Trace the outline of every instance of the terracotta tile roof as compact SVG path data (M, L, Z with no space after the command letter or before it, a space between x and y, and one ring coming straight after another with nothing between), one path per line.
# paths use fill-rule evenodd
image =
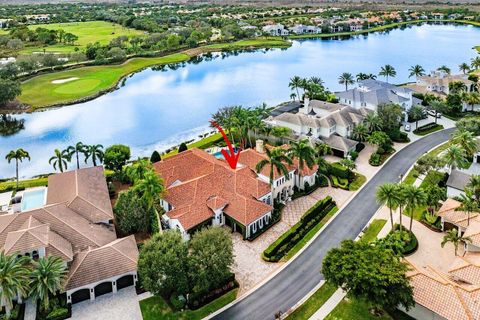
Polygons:
M422 269L416 268L410 261L410 265L415 269L408 276L413 289L415 302L443 317L449 320L475 320L480 318L480 300L477 299L480 297L480 287L476 286L462 286L451 280L449 276L429 267Z
M473 219L471 219L470 224L466 229L464 235L465 237L469 237L470 238L472 242L470 243L476 246L480 246L480 221L477 216L477 218Z
M466 228L468 227L468 213L464 211L458 209L461 207L462 203L454 199L448 198L442 205L437 214L438 216L443 217L445 221L449 222L461 227ZM474 220L474 218L478 216L478 213L474 212L470 212L470 225Z
M80 252L75 256L75 260L72 264L66 281L65 290L68 290L107 279L112 277L130 272L135 272L137 268L138 252L134 236L125 237L125 238L118 239L106 245L101 247Z
M92 222L98 222L107 221L113 219L113 213L104 174L103 167L97 166L62 173L49 176L47 198L47 204L65 203L71 208L87 219Z
M456 280L462 281L468 284L475 285L480 285L480 254L476 253L469 253L464 257L456 257L454 261L448 271L451 276Z
M166 213L169 218L179 220L186 231L213 217L213 210L225 207L224 212L241 223L248 224L271 211L272 207L256 200L272 191L269 184L259 179L255 173L247 167L239 165L236 170L231 169L225 161L217 159L203 151L196 149L192 149L169 158L154 165L156 172L168 182L167 194L164 199L173 206L172 210Z

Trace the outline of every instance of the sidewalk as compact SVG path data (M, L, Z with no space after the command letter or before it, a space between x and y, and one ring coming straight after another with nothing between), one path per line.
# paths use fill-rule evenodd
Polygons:
M311 320L321 320L327 317L344 298L346 296L346 292L339 288L313 315L308 319Z

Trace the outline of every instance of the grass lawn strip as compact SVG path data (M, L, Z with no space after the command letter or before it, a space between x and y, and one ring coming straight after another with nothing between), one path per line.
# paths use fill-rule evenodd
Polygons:
M378 233L382 230L383 226L386 224L387 220L383 219L374 219L363 234L360 239L360 241L366 242L370 242L374 241L377 237Z
M44 177L40 178L38 178L26 180L20 180L19 183L19 189L25 189L34 187L45 186L48 184L48 178ZM16 181L2 181L4 182L0 182L0 192L8 191L12 191L17 188L16 187Z
M216 133L207 137L192 143L188 144L187 145L188 149L197 148L201 149L205 149L210 147L214 145L217 142L223 139L222 135L220 133ZM164 155L162 155L162 159L164 159L172 156L176 154L178 154L178 148L175 148L175 149Z
M330 298L337 289L338 288L332 285L327 282L325 282L311 297L291 314L286 318L289 320L305 320L310 318L319 308L321 306Z
M218 310L236 299L238 289L234 289L206 305L196 310L190 310L174 312L162 298L157 296L153 296L139 302L142 315L144 320L199 320Z
M392 319L389 315L385 314L380 317L379 318L370 313L371 305L363 301L355 299L343 299L336 307L325 319L328 320L340 320L338 319L347 320L390 320Z

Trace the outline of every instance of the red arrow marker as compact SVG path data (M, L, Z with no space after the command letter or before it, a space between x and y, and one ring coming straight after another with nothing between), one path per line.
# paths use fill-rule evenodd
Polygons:
M217 128L222 135L227 145L230 152L229 154L226 150L222 149L221 152L225 159L229 164L231 168L235 170L238 162L240 152L240 148L236 154L235 154L234 150L227 136L221 126L216 122L212 120L211 119L211 124L216 128Z

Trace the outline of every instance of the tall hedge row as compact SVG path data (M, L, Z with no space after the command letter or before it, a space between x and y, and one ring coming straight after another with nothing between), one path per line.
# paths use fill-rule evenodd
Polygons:
M263 258L268 261L275 262L279 261L284 256L317 224L333 209L336 205L332 198L329 196L319 201L304 214L298 223L297 223L274 242L263 252Z

